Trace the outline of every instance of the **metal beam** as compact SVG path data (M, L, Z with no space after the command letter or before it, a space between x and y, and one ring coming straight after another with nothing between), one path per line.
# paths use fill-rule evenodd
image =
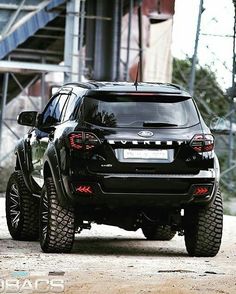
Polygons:
M70 72L70 67L68 66L57 65L49 64L43 64L26 62L8 61L4 60L0 60L0 72L11 72L18 73L16 72L23 73L43 72Z
M111 79L114 80L119 81L120 79L120 57L121 37L122 18L123 10L123 1L121 0L113 0L114 2L113 13L112 17L113 23L113 36L112 57L112 64L113 62L112 69L113 69Z
M4 78L2 88L1 106L0 111L0 157L2 156L3 148L2 142L3 142L2 134L2 130L4 118L5 112L5 107L7 99L8 84L9 80L9 74L8 72L4 74Z
M78 58L79 33L79 20L80 4L80 0L72 0L67 2L67 9L66 11L67 15L66 20L65 35L64 58L64 63L68 70L64 71L64 82L78 81L78 67L79 63Z
M10 4L0 4L0 9L3 10L17 10L19 6L20 5ZM23 6L21 10L28 11L34 11L38 9L38 6L30 5L27 5Z
M46 27L41 29L43 30L52 31L65 32L65 28L61 28L49 26Z
M17 52L28 53L34 54L47 55L53 55L62 56L63 54L58 51L54 50L50 50L46 49L47 50L41 50L29 48L16 48L13 52L19 53ZM12 57L12 54L11 55Z
M44 55L45 59L46 57L46 63L49 64L57 64L62 60L63 56L63 54L61 54L61 56L52 55L48 54L48 56L45 51L45 54L37 54L37 52L31 54L26 52L21 51L21 53L17 53L15 52L10 55L12 59L18 62L26 61L31 63L31 62L35 63L39 63Z
M83 50L84 38L84 34L85 16L85 4L86 0L81 0L81 5L80 22L79 40L79 58L78 63L79 61L78 74L78 79L80 82L84 73L84 65L83 67L84 61Z
M47 102L47 98L49 97L46 97L46 81L45 72L42 72L41 77L41 110L43 111L44 108ZM42 58L42 62L45 62L45 60L46 59Z
M127 51L126 61L125 68L125 81L128 81L129 79L129 69L130 53L130 49L131 31L132 21L133 5L133 0L130 0L129 9L128 27L127 42L127 48L125 48Z
M233 125L234 121L235 111L234 100L235 96L233 92L232 95L230 103L230 129L229 140L228 159L228 168L230 169L233 162L234 144ZM232 70L232 89L236 88L235 87L236 64L236 1L233 1L234 7L234 18L233 37L233 46L232 59L233 63ZM232 173L230 173L228 178L229 180L230 183L232 179Z
M94 55L95 49L95 32L96 12L96 1L91 0L87 0L86 3L86 13L87 11L86 20L86 29L85 40L86 44L85 51L86 59L85 66L87 71L86 75L89 79L93 79L94 77L94 59L95 53ZM92 18L88 18L88 15L94 17Z
M194 53L192 59L191 74L190 72L189 84L188 86L190 94L193 95L194 95L194 87L196 68L197 60L197 56L199 39L201 23L201 17L204 10L203 7L203 0L200 0L199 9L198 21L197 25L196 36L195 40Z
M3 39L5 37L10 30L16 20L24 5L25 1L26 0L22 0L15 12L13 13L12 14L7 23L3 29L1 33Z
M142 81L143 79L143 41L142 24L142 8L141 4L138 8L138 22L139 38L139 42L138 40L139 46L139 65L137 71L138 69L138 77L139 77L137 81Z
M34 34L36 35L32 35L31 38L38 38L51 39L60 40L64 40L64 36L56 36L44 34Z

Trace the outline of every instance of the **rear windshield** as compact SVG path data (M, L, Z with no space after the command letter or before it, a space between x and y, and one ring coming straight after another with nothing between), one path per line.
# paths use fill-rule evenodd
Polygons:
M191 99L184 100L176 97L141 97L124 96L120 97L100 98L85 97L81 109L84 121L98 126L109 127L127 127L131 128L144 127L189 127L198 124L199 120L195 105Z

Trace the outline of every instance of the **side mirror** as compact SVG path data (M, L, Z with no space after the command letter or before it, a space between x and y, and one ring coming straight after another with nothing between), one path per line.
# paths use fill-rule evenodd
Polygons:
M29 126L33 127L36 126L37 122L37 114L39 114L35 111L25 111L20 113L17 119L18 124L22 125Z

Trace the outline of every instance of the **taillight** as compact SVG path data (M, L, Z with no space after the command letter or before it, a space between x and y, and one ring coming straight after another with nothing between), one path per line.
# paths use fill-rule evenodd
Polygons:
M205 134L207 135L201 134L196 134L192 139L190 143L190 145L195 151L200 152L208 152L213 150L214 148L214 137L210 134Z
M78 133L73 133L69 134L69 142L70 148L83 151L83 150L87 151L91 150L101 143L100 142L100 141L95 134L88 132L76 132Z
M81 150L83 147L82 142L83 138L82 137L82 133L73 133L75 134L70 134L69 136L69 140L70 146L71 148Z

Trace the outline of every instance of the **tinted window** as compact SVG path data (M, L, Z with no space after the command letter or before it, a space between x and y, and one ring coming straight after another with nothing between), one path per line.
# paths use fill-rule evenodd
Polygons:
M66 99L67 101L68 95L66 94L61 94L52 99L45 109L43 119L43 124L50 125L60 122L61 114L63 109L65 105Z
M77 100L78 100L77 96L73 93L72 93L69 98L65 109L63 112L64 112L64 114L62 118L62 121L66 121L70 119L74 111L75 105Z
M67 100L68 96L67 94L62 94L62 96L61 94L58 102L54 110L53 115L58 122L60 121L61 115L64 107Z
M141 127L151 125L149 126L176 127L187 127L199 123L199 121L196 109L192 99L183 100L183 98L165 97L162 98L158 97L135 97L129 96L127 97L118 97L107 99L101 99L86 97L84 100L82 108L82 113L84 117L84 120L95 125L111 127Z
M59 96L54 97L56 98L52 98L52 99L46 107L45 111L44 109L43 120L43 124L50 124L52 121L54 110L58 102L59 98Z

